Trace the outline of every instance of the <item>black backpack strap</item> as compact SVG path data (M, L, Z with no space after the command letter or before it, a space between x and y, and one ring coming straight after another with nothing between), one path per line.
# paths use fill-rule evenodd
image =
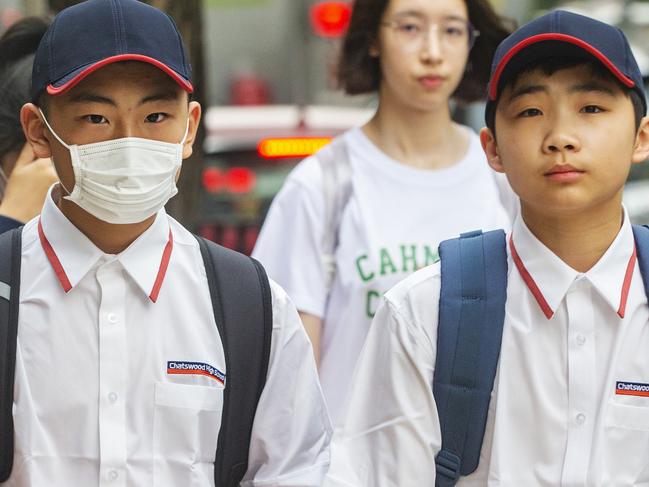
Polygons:
M20 273L22 246L22 226L4 233L0 235L0 482L7 481L11 473L13 464L14 446L13 402L19 303L20 289Z
M478 467L489 407L500 351L504 321L507 283L507 259L505 235L501 230L486 233L474 232L464 234L459 238L442 242L439 249L441 261L441 279L436 362L434 375L433 390L438 410L442 437L442 448L436 459L436 487L453 487L461 475L469 475Z
M266 381L270 354L272 327L272 306L270 285L263 267L255 260L197 236L205 266L215 318L225 353L226 379L222 417L214 465L215 487L237 487L247 470L250 439L257 406Z

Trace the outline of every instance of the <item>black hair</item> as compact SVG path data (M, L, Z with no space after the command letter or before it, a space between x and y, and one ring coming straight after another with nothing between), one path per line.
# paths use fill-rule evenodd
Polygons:
M633 106L635 121L635 127L637 131L645 114L645 107L640 94L634 89L629 88L621 83L613 74L598 61L572 57L554 57L531 63L523 68L507 79L498 89L498 96L496 100L488 105L485 117L487 126L495 136L495 121L496 109L501 96L507 87L515 86L519 79L523 76L537 70L548 76L552 75L559 71L582 66L587 66L590 70L592 76L596 79L605 80L615 83L619 88L630 100Z
M30 101L30 92L32 69L34 54L41 40L49 25L46 19L38 17L26 17L11 26L0 38L0 158L11 152L18 150L25 143L25 139L20 122L20 110L23 105Z
M370 55L370 47L376 41L381 20L390 0L355 0L349 28L344 40L337 70L338 85L348 94L352 95L376 92L380 88L381 76L379 60ZM489 0L465 0L468 12L469 21L480 34L469 54L467 69L453 96L456 100L470 102L484 99L493 56L498 45L514 29L514 22L499 16L493 8Z

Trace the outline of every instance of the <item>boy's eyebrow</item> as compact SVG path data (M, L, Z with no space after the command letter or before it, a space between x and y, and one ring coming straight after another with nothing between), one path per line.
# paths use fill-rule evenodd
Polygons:
M615 93L614 89L608 84L596 81L589 81L584 83L581 83L571 86L569 90L570 93L579 93L598 92L610 95L614 95ZM525 84L514 88L508 100L510 103L523 96L538 93L540 92L547 93L548 91L547 87L540 85L534 85Z
M611 95L616 94L613 88L607 84L595 81L587 81L589 82L582 83L575 85L570 88L570 92L574 93L593 92L599 92Z
M524 84L514 88L512 92L509 97L509 101L510 103L523 96L537 93L541 92L545 93L549 92L547 86L539 85Z
M144 97L138 104L141 105L148 103L159 101L174 101L178 98L179 94L176 90L170 90L162 92L157 93Z
M95 103L106 104L115 107L117 106L114 100L100 95L89 93L79 92L81 93L74 94L71 98L71 102L78 103L86 103L90 102Z
M81 92L71 96L71 101L75 103L86 103L90 102L111 105L109 106L117 107L117 103L110 98L100 95L85 92ZM141 105L152 102L161 101L175 101L178 97L178 92L172 90L156 93L145 97L140 100L139 105Z

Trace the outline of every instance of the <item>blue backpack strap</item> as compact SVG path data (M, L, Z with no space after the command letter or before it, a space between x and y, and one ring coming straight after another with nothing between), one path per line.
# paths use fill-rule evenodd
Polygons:
M8 231L0 235L0 483L7 481L11 474L13 464L14 448L13 400L18 320L20 285L20 281L22 226L13 230Z
M438 410L442 437L442 448L436 459L436 487L453 487L458 479L475 471L478 466L492 390L499 357L504 322L507 282L507 259L505 233L499 230L486 233L480 231L464 234L459 238L442 242L439 249L441 261L441 280L436 361L433 385L433 391Z
M637 254L637 258L639 269L640 269L646 294L649 300L649 226L633 225L633 230Z

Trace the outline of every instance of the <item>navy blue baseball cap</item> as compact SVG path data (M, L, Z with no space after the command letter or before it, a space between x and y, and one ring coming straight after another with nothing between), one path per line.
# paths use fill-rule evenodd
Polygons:
M190 67L180 34L174 22L165 12L136 0L89 0L63 10L57 15L41 41L35 56L32 77L31 98L35 103L45 90L50 96L64 93L93 72L109 64L124 61L138 61L148 63L162 70L187 92L193 92Z
M542 16L524 25L501 42L496 51L492 65L490 80L488 87L487 113L495 108L495 104L505 83L514 75L542 60L555 57L572 57L599 62L624 86L637 92L640 96L646 112L646 100L642 75L626 37L620 29L588 17L565 11L557 10Z

